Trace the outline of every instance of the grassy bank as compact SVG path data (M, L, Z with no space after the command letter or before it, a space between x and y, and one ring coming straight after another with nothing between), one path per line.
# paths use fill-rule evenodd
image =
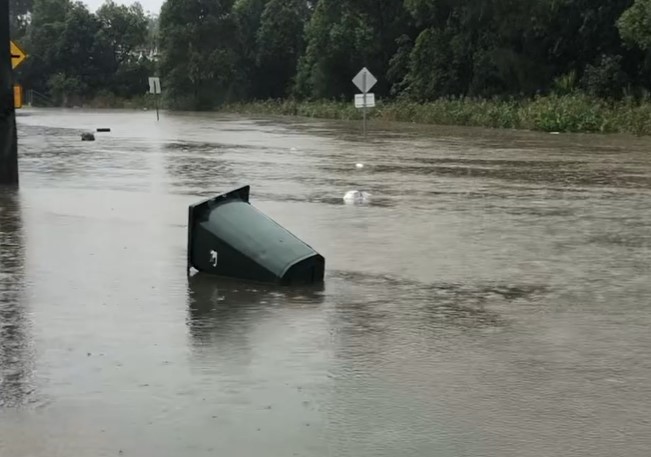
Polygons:
M34 96L33 103L33 107L68 108L78 107L90 109L120 109L135 110L147 108L151 109L155 108L156 99L148 94L129 98L119 97L109 93L95 95L93 98L84 99L80 97L68 97L64 100L59 97L49 97L43 94L38 94L38 96Z
M141 109L146 108L151 109L155 109L155 101L154 97L147 94L141 96L130 98L123 98L110 94L106 94L100 95L82 104L85 108L104 109Z
M481 100L468 98L442 99L427 103L418 103L402 101L379 103L377 107L369 111L369 117L385 121L395 121L431 124L523 129L546 131L571 132L627 133L639 135L651 135L651 102L636 102L632 100L610 102L578 94L573 95L540 97L530 100ZM354 108L352 103L327 101L305 102L286 100L231 104L223 107L221 111L246 114L287 115L346 120L361 119L361 111Z

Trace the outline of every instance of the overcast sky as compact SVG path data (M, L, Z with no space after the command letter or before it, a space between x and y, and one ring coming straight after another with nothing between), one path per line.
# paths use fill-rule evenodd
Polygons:
M161 6L164 0L140 0L141 5L142 5L145 12L149 11L155 14L159 14ZM104 0L81 0L86 3L91 11L94 11L100 6L104 3ZM129 5L135 2L132 0L114 0L115 3Z

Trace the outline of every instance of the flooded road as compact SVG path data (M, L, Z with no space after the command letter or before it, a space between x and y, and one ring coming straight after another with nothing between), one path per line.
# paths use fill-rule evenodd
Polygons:
M651 438L651 139L371 124L370 140L363 143L358 123L236 118L216 115L164 114L158 124L152 112L21 111L19 122L21 189L16 194L3 190L0 201L0 457L129 456L440 456L444 457L649 456ZM252 202L326 257L326 283L318 289L281 289L185 274L187 206L199 200L250 183ZM344 205L342 195L354 188L373 194L367 205ZM102 127L113 129L92 143L80 142L80 133Z

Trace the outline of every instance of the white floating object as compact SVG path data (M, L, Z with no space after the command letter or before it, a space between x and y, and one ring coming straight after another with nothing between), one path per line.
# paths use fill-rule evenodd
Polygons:
M291 147L290 151L295 152L297 151L297 148L293 147Z
M551 135L560 135L560 132L550 132Z
M364 168L364 164L360 163L357 163L356 166L357 169L362 169Z
M370 200L371 194L364 191L352 190L345 193L343 198L344 202L348 204L357 204L366 203Z

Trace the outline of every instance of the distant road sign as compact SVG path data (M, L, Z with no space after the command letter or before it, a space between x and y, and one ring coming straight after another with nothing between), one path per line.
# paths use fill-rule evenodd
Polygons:
M352 79L353 83L357 86L362 93L366 93L371 90L373 86L377 83L377 80L371 72L365 67Z
M150 93L153 94L161 94L161 89L160 78L158 77L149 77L149 81Z
M13 86L14 96L14 109L18 109L22 108L23 104L23 93L22 86L16 84L16 85Z
M368 93L364 94L355 94L355 108L371 108L376 106L375 101L375 93Z
M159 77L149 77L148 80L149 81L150 93L156 95L161 95L161 86ZM160 120L159 113L159 97L155 97L156 103L156 110L157 120Z
M10 40L10 50L12 65L12 69L16 68L27 58L27 54L14 42Z

